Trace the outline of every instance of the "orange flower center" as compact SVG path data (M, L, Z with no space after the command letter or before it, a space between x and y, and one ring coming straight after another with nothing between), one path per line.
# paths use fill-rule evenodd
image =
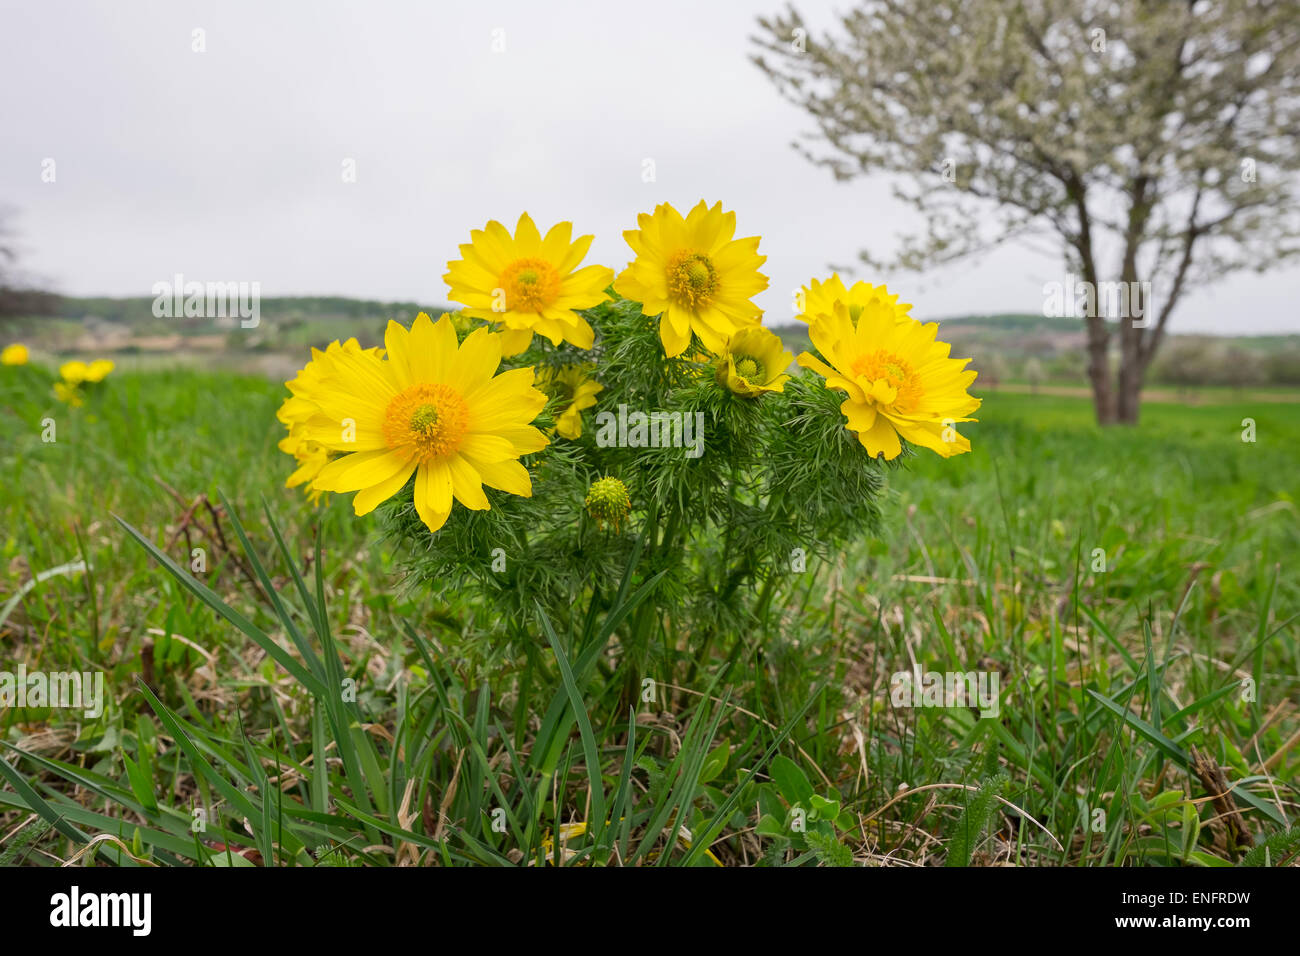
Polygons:
M505 294L505 306L507 311L527 312L541 312L558 298L561 282L559 275L551 263L539 258L524 258L513 262L505 268L500 277L500 286Z
M391 400L385 413L383 428L385 441L390 449L403 450L421 463L449 454L458 448L468 428L468 407L459 393L447 385L422 383L407 388Z
M718 279L715 267L706 255L688 250L681 250L669 257L667 264L667 282L670 295L681 304L693 307L706 303L717 289Z
M895 354L880 350L874 352L860 356L853 361L851 367L853 374L864 386L869 398L882 405L891 406L897 411L905 414L915 410L925 392L911 365Z

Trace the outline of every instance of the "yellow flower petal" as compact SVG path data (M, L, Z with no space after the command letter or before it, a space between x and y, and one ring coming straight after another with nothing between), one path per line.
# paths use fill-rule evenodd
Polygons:
M488 463L467 456L470 463L480 475L483 483L499 490L524 497L532 497L531 480L527 470L516 460Z
M430 530L435 532L443 526L450 514L451 506L451 485L450 470L444 465L436 468L428 465L421 465L417 470L414 488L414 504L421 519Z
M465 506L473 510L488 510L490 506L482 487L480 475L474 467L463 457L457 455L449 458L447 464L452 480L452 489L455 499Z
M322 490L340 492L355 491L379 483L389 481L395 473L405 469L408 477L413 464L407 455L388 449L382 449L345 455L331 462L323 468L315 483Z

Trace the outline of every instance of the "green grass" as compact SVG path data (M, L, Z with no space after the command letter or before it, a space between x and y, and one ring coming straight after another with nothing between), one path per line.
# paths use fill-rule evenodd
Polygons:
M480 680L465 651L500 624L458 594L403 586L400 555L339 498L324 508L318 561L312 508L282 485L291 465L276 449L279 384L196 370L117 372L82 410L64 409L32 369L1 369L1 604L37 573L83 559L91 570L49 577L30 590L0 627L0 669L103 670L113 703L100 721L66 710L0 711L0 836L25 863L55 865L97 832L118 837L93 851L110 862L340 864L548 862L561 825L583 823L567 840L571 863L780 863L1222 865L1242 859L1187 761L1193 745L1222 766L1250 837L1271 836L1270 863L1296 852L1283 833L1296 813L1300 683L1297 586L1300 406L1278 404L1146 405L1139 429L1098 431L1084 400L992 393L981 410L972 454L946 461L925 454L890 476L881 536L779 585L764 617L714 645L706 667L692 667L688 634L665 652L655 701L629 700L602 680L644 593L630 586L573 632L542 629L526 653ZM889 677L916 662L925 670L999 672L1000 716L981 719L967 708L894 708ZM191 832L193 806L220 807L205 833ZM188 576L193 547L205 549L205 572ZM44 417L55 418L58 442L40 441ZM1257 442L1242 442L1242 419L1255 420ZM328 690L354 680L356 702ZM1242 679L1254 681L1256 700L1242 701ZM186 538L182 516L200 500Z

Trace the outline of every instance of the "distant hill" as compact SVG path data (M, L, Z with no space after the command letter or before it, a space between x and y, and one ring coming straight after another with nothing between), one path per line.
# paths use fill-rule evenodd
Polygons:
M384 326L390 318L407 321L423 310L436 317L449 308L446 304L358 299L341 296L293 296L260 298L260 324L256 330L241 330L236 319L155 317L153 297L64 297L59 300L53 314L21 319L12 325L10 338L56 353L99 351L110 353L204 351L298 353L307 346L355 336L366 346L382 344ZM985 386L1006 382L1085 383L1085 336L1083 319L1020 313L919 318L940 322L942 338L952 343L954 356L970 357ZM1184 386L1199 384L1300 386L1300 335L1218 336L1179 334L1175 325L1148 376L1148 382ZM775 327L794 354L812 347L801 322Z
M1078 318L1050 317L1033 314L998 314L981 316L960 316L945 318L923 319L927 321L938 321L944 330L959 329L982 329L1012 332L1058 332L1065 334L1083 331L1083 320ZM1168 335L1234 343L1243 347L1265 351L1281 348L1300 346L1300 334L1266 334L1224 335L1179 331L1176 321L1170 327Z
M305 296L259 297L257 327L241 328L237 307L225 318L154 315L154 297L61 297L51 314L14 320L7 336L53 352L94 350L122 352L147 352L184 350L269 351L300 350L307 345L322 345L334 339L358 338L364 346L382 345L383 331L389 319L408 321L422 311L436 317L448 310L447 305L409 301L364 300L340 296Z
M1058 330L1064 332L1071 332L1081 330L1083 324L1081 318L1051 317L1034 314L1011 313L977 316L933 317L920 317L925 321L937 321L945 328L952 326L971 326L1008 331L1025 331Z
M919 319L939 322L941 339L951 343L953 356L972 358L971 367L979 370L981 384L992 387L1001 382L1030 382L1081 385L1086 383L1086 337L1083 319L1018 313ZM1300 335L1218 336L1179 334L1175 326L1165 341L1148 376L1148 382L1183 387L1199 385L1300 387ZM806 325L795 323L775 329L795 354L810 347Z
M360 319L378 316L414 315L421 311L439 314L447 310L448 306L406 301L363 300L340 296L313 296L267 297L260 297L260 314L263 321L275 321L287 318L349 318ZM132 325L165 322L175 329L175 319L158 319L153 312L154 298L141 296L122 298L98 297L61 297L56 307L55 315L68 319L82 319L92 317L104 321Z

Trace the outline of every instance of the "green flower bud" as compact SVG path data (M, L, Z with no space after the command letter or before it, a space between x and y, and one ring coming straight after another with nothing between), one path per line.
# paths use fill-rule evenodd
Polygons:
M631 503L628 491L623 482L614 477L606 476L592 483L585 498L584 503L590 515L603 530L608 524L616 533L630 511Z

